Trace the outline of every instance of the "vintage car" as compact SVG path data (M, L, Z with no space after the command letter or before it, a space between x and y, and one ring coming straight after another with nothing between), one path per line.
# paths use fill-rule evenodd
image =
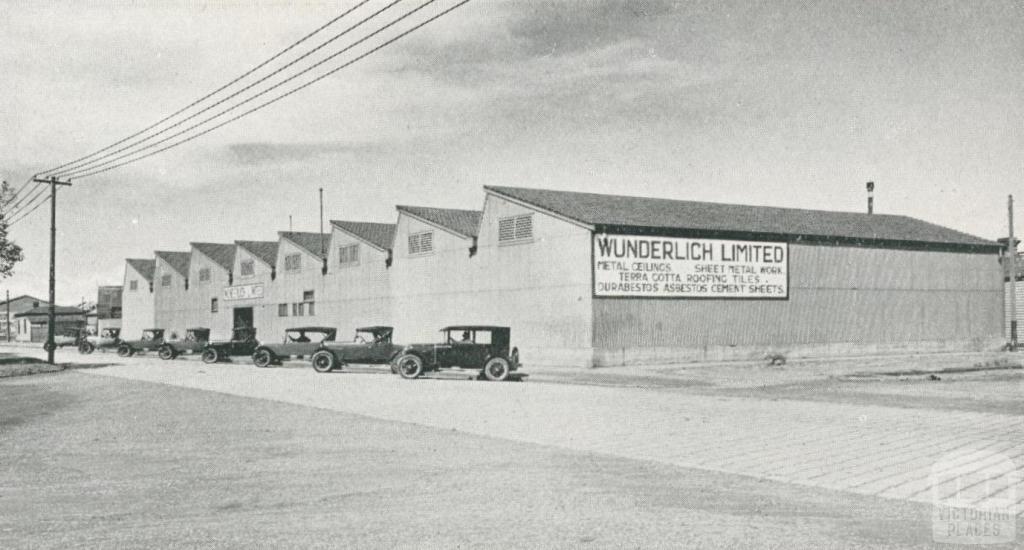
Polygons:
M120 328L108 328L101 331L99 335L90 335L81 340L78 347L79 352L83 354L92 354L96 349L117 348L121 342L119 338Z
M358 327L352 343L332 342L324 342L311 358L311 362L316 372L325 373L351 363L360 364L389 364L401 349L398 345L392 343L393 328L388 326Z
M206 363L216 363L232 356L244 356L251 357L260 343L256 340L256 329L249 327L234 328L230 341L214 341L208 342L202 351L202 360Z
M393 362L393 367L403 378L414 379L429 371L456 367L464 369L481 369L480 377L495 381L507 380L520 366L518 348L510 348L510 327L466 325L446 327L440 330L444 335L442 343L428 344L414 344L405 346Z
M117 352L119 356L126 357L131 356L140 351L150 351L159 349L164 342L164 329L145 329L140 340L122 341L118 346Z
M186 330L185 338L180 340L165 341L158 349L158 354L161 359L165 360L169 360L173 359L182 353L196 353L204 350L209 340L210 328L191 328Z
M287 329L283 343L279 344L260 344L253 354L253 362L258 367L264 368L281 362L293 356L300 357L312 356L325 342L331 342L335 340L337 329L328 327L298 327Z
M60 333L54 335L54 348L62 348L66 346L78 346L78 345L86 335L85 329L79 328L65 329ZM43 349L49 351L49 342L43 342Z

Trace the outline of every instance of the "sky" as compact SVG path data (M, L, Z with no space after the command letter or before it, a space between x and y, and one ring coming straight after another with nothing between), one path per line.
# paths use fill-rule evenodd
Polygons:
M717 202L852 211L866 209L865 181L876 181L876 212L913 216L993 240L1007 233L1007 194L1020 194L1024 163L1024 6L1018 1L922 1L790 2L638 0L473 0L435 22L286 99L181 146L122 168L74 181L58 193L57 303L95 300L97 285L122 283L125 258L152 258L154 250L188 250L189 243L276 239L281 230L319 230L317 191L323 187L326 218L393 223L396 204L482 209L484 185L505 185ZM66 2L0 1L0 24L6 39L0 54L0 176L18 188L32 174L71 161L131 135L225 84L357 3L267 0L195 1L76 1ZM11 227L11 237L25 249L25 259L0 289L45 298L48 254L48 205ZM415 16L319 68L322 73L455 2L437 0ZM316 45L390 1L371 0L308 41ZM423 0L405 0L380 16L403 13ZM325 57L362 32L358 30L320 51Z

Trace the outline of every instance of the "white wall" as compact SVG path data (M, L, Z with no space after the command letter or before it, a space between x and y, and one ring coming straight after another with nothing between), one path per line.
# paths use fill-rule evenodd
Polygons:
M154 328L155 319L154 298L155 294L150 289L150 283L126 261L125 268L125 274L123 283L121 331L122 338L135 339L140 337L143 329ZM131 290L131 281L137 281L137 290Z
M386 266L387 252L365 242L335 227L332 232L328 254L328 272L325 283L325 295L318 299L318 308L322 308L324 324L339 328L339 340L351 338L356 327L374 325L392 325L392 302L390 294L390 271ZM359 246L359 263L342 265L339 259L339 248L354 244Z
M231 336L232 316L230 309L225 309L222 297L224 287L229 285L229 272L193 246L189 274L189 290L185 293L182 308L182 315L187 328L202 327L211 329L211 339L225 339ZM201 281L199 276L202 269L210 270L210 281ZM215 314L211 310L211 301L214 297L218 299L218 310ZM184 331L178 335L184 337Z
M502 325L511 327L513 345L519 348L524 365L547 364L570 366L589 366L592 359L590 264L590 231L586 229L489 194L486 199L475 256L468 257L472 240L457 237L443 230L434 228L435 253L423 256L409 256L407 235L434 227L400 212L395 243L395 259L391 274L396 338L399 342L433 342L439 337L437 330L445 325L460 324ZM501 217L532 213L533 237L530 241L498 244L498 221Z
M286 328L301 326L333 326L328 315L323 312L320 302L326 298L326 278L322 273L322 263L319 258L284 238L279 242L276 272L276 279L266 287L264 306L258 318L257 331L261 341L272 342L282 342ZM302 302L304 291L314 291L316 305L314 315L309 315L307 310L303 316L294 316L292 304ZM285 256L296 253L301 255L301 269L297 271L285 271ZM288 315L284 317L278 316L278 304L288 304Z
M397 223L391 272L392 314L396 341L400 343L433 342L439 338L438 329L446 325L487 322L477 314L477 308L473 307L476 298L471 295L472 282L475 278L476 264L468 257L472 241L416 219L400 211ZM408 235L423 231L433 231L433 253L411 256L408 251Z
M154 276L154 320L153 327L142 328L161 328L165 330L165 338L172 339L175 335L182 339L185 335L185 330L191 326L190 312L189 308L185 277L176 271L160 257L156 257ZM162 283L164 275L170 275L170 285L164 287ZM132 339L138 338L134 332L125 336Z

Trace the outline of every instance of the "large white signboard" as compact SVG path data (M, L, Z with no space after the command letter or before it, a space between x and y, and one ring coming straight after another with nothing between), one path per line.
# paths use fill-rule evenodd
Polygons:
M593 246L594 296L601 297L747 299L788 299L788 243L625 235L607 235L595 234Z
M264 297L264 288L263 284L249 284L227 287L225 287L223 296L225 301L236 300L255 299Z

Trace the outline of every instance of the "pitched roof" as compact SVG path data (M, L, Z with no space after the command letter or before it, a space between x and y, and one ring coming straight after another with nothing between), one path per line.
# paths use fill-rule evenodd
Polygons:
M55 315L85 315L86 312L81 309L75 307L63 306L54 306ZM39 316L47 316L49 311L48 306L40 306L21 313L15 314L14 317Z
M329 234L314 233L308 232L279 232L280 236L289 240L315 256L322 259L321 249L325 250L330 238Z
M276 264L278 245L278 241L235 241L235 244L243 248L267 264L273 266Z
M19 296L14 297L9 300L0 300L0 306L7 305L8 301L12 303L24 299L26 299L44 304L49 303L45 300L43 300L27 294L24 294Z
M155 254L157 257L162 259L176 271L184 277L188 277L191 257L191 252L160 251L156 251Z
M380 248L385 249L390 248L392 245L396 224L331 220L331 224L368 242Z
M587 225L676 229L713 233L761 234L854 240L863 242L878 241L892 241L928 244L949 244L975 246L999 246L994 242L907 216L742 205L609 195L512 187L485 186L486 191L518 201Z
M467 237L477 237L479 224L482 215L482 211L409 206L398 205L397 209L411 214L422 219Z
M194 242L189 244L226 270L230 272L233 268L236 248L235 244L203 243Z
M152 282L155 269L155 260L151 259L126 259L128 264L149 282Z

